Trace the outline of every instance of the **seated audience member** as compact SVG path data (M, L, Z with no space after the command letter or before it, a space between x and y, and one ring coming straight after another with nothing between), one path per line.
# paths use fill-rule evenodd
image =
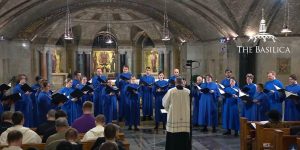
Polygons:
M6 111L2 113L1 117L0 130L0 134L1 134L10 127L11 127L13 126L12 119L13 112L9 111Z
M102 143L106 142L110 142L115 143L118 145L118 149L121 150L125 150L124 146L121 141L116 140L116 135L117 135L119 130L117 126L118 125L115 125L111 123L110 123L106 125L104 131L104 137L100 137L97 139L92 147L92 150L99 150L100 146L101 148Z
M83 115L77 119L73 122L72 127L78 130L79 133L85 133L91 129L95 127L95 119L92 114L93 114L92 109L93 111L93 103L89 101L85 101L87 102L84 102L82 110L83 110Z
M42 141L41 137L36 133L30 129L26 127L23 127L24 121L24 117L22 113L23 112L18 111L14 113L13 113L12 117L12 121L14 125L6 130L6 131L1 134L0 139L0 144L3 145L7 145L7 136L10 131L16 130L21 132L23 136L23 140L22 143L25 144L29 144L41 143Z
M64 141L60 142L56 147L56 150L73 150L72 144L70 142L66 141Z
M22 150L22 148L21 148L23 136L21 132L16 130L14 130L10 131L7 135L7 139L8 147L2 149L5 150Z
M100 137L104 137L104 129L105 119L104 115L100 114L101 115L96 116L95 121L96 127L93 128L86 133L81 141L83 142L95 140Z
M56 129L55 125L51 127L45 131L43 137L42 142L45 143L47 141L48 137L56 133ZM57 110L55 113L55 120L59 118L63 118L67 119L67 114L62 110Z
M281 120L283 119L281 119L282 115L276 110L271 110L267 113L268 119L269 117L269 122L265 124L264 125L265 128L288 128L287 124L286 126Z
M78 131L76 129L72 128L68 129L65 135L65 139L72 144L72 146L73 150L81 150L82 148L82 144L78 143L79 139L78 135Z
M100 150L118 150L118 147L116 143L110 142L105 142L100 146Z
M66 118L59 118L55 121L55 125L57 133L54 134L49 137L46 142L46 146L45 149L48 150L55 150L57 145L58 144L62 141L65 141L65 135L69 128L69 126L68 122Z
M40 135L44 135L44 134L47 130L51 128L55 128L55 115L56 111L53 109L52 109L48 111L47 116L47 121L44 123L43 123L37 127L37 133Z

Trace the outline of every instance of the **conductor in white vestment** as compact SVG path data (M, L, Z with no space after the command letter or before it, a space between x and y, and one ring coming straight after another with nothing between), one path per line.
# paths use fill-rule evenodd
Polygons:
M167 117L167 122L166 129L167 133L166 138L166 150L186 150L190 149L189 146L190 118L190 101L189 97L190 91L189 89L183 87L183 80L181 77L177 77L175 81L175 87L170 89L163 98L163 105L166 111L168 112Z

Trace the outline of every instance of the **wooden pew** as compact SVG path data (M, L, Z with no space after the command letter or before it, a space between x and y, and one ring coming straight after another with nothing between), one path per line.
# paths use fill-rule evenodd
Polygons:
M252 145L253 145L255 144L251 144L254 142L255 138L255 129L252 129L251 127L252 125L250 124L255 122L249 121L247 120L249 119L242 117L240 117L240 149L243 150L247 150L252 149Z
M284 132L283 131L278 129L274 129L274 143L271 144L274 145L274 149L277 150L288 150L291 145L296 145L297 143L297 136L295 135L284 135Z
M96 142L94 141L90 141L86 142L82 142L83 148L83 150L90 150L94 144ZM129 147L130 145L126 139L123 141L121 141L123 144L126 150L129 150Z
M263 124L257 123L256 124L256 146L255 146L257 150L263 150L265 148L272 148L275 146L271 144L274 143L274 137L275 135L274 128L264 128ZM290 129L288 128L280 128L281 132L282 130L284 135L289 135L290 133Z
M83 150L91 150L92 146L94 145L95 141L90 141L86 142L82 142L82 146Z
M120 132L117 134L117 139L123 141L125 138L125 134ZM82 139L84 137L85 133L79 133L78 136L79 139Z
M300 138L297 138L297 144L299 150L300 147Z
M263 149L263 144L265 144L265 146L270 146L275 148L275 145L271 143L275 143L275 134L274 129L277 129L282 131L284 136L286 135L290 135L290 128L264 128L263 125L264 124L256 123L256 145L255 145L257 150L259 150ZM289 127L296 126L300 126L300 121L284 121L286 122L282 122L287 126Z
M25 150L29 148L35 148L39 150L44 150L46 145L44 144L46 143L43 143L39 144L24 144L21 146L23 150Z

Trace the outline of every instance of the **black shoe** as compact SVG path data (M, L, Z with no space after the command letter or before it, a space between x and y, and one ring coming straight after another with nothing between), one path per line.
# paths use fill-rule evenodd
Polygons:
M215 127L214 128L213 126L212 133L216 133L217 131Z
M167 125L163 124L163 130L166 130L166 126Z
M208 132L208 130L205 126L205 128L201 129L201 132Z
M121 122L124 120L121 118L119 118L118 121Z
M132 128L133 127L129 126L128 130L132 130Z
M224 135L231 135L231 133L232 132L228 131L224 133L222 134Z
M151 115L150 117L149 115L148 120L151 120L152 122L153 119Z
M143 116L142 121L146 121L146 116Z
M159 130L158 129L159 124L157 122L154 128L155 130Z
M238 132L235 132L234 135L235 137L239 136Z
M134 131L139 131L139 128L138 127L134 127Z

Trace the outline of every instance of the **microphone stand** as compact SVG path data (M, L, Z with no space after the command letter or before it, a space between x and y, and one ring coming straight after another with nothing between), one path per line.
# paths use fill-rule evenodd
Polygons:
M190 74L190 96L189 94L190 98L190 138L189 136L190 140L190 150L192 150L192 131L193 127L192 118L192 107L193 91L193 87L192 76L193 78L192 70L198 67L193 68L193 62L197 62L199 66L198 66L199 68L200 64L198 61L188 60L187 61L186 66L189 66L186 68L189 68Z

